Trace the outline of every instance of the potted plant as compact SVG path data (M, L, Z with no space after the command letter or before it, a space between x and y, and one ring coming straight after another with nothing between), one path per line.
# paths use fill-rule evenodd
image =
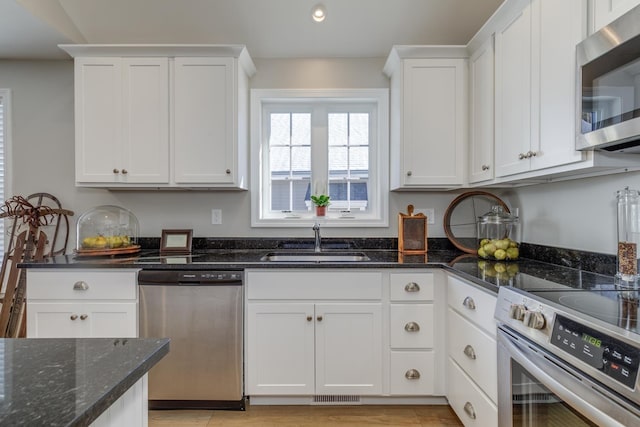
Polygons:
M326 208L330 203L330 197L327 195L322 194L320 195L313 195L311 196L311 200L314 204L316 207L316 215L319 216L325 216L326 212Z

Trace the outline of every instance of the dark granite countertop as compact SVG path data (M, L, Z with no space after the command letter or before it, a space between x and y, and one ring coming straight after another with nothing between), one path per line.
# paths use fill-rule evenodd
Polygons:
M511 286L520 287L531 286L531 281L537 281L534 286L557 286L558 283L572 287L580 287L590 283L609 283L613 280L612 276L588 272L571 266L560 265L528 258L522 258L516 262L494 262L481 260L477 256L466 254L454 249L438 248L431 250L425 255L404 255L393 249L352 249L348 252L358 252L366 254L370 260L351 262L276 262L262 260L267 253L275 252L314 253L309 249L288 250L259 248L247 249L209 249L196 251L190 255L160 256L157 250L144 250L132 256L78 258L72 255L55 257L38 262L22 263L20 267L33 268L109 268L186 269L199 270L214 269L241 270L251 268L357 268L361 269L398 268L444 268L493 292L497 292L500 286ZM345 252L338 249L327 249L323 252Z
M132 386L169 351L169 339L117 339L87 338L83 339L0 339L0 353L4 364L2 382L3 399L0 403L0 425L23 426L86 426L93 421Z

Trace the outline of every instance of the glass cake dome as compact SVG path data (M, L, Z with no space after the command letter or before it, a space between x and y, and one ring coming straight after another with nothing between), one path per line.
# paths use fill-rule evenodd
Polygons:
M77 220L76 236L78 253L101 252L131 252L139 250L138 240L139 236L139 223L137 217L130 211L122 207L111 205L103 205L91 209L83 213Z

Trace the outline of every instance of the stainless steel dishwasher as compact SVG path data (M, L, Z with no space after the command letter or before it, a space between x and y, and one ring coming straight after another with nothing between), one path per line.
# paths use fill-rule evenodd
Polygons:
M149 371L149 409L203 408L212 409L245 409L242 368L243 350L243 271L158 270L144 269L138 274L139 294L139 315L140 337L167 337L171 339L169 354Z

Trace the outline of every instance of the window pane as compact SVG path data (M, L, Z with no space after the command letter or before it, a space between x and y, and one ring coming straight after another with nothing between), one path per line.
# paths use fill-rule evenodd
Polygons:
M290 114L270 114L270 135L269 144L273 146L274 145L289 145L290 141Z
M328 114L328 119L329 145L347 145L349 140L348 129L348 114L344 113L340 114L336 113Z
M308 176L310 175L311 167L311 151L310 146L303 146L301 147L295 146L291 148L291 168L293 172L297 174L304 173Z
M329 149L329 169L331 177L334 173L338 173L346 175L348 168L348 155L349 151L347 147L337 146L330 146Z
M294 145L310 145L311 139L311 135L310 114L305 113L303 114L292 114L292 128L291 143Z
M362 147L354 147L350 148L350 169L353 173L357 172L361 172L368 176L369 164L369 149L366 145Z
M282 174L285 171L287 176L291 168L290 147L271 147L269 151L269 158L270 168L271 174L278 173Z
M349 133L349 137L350 145L369 145L369 114L355 113L350 114Z

